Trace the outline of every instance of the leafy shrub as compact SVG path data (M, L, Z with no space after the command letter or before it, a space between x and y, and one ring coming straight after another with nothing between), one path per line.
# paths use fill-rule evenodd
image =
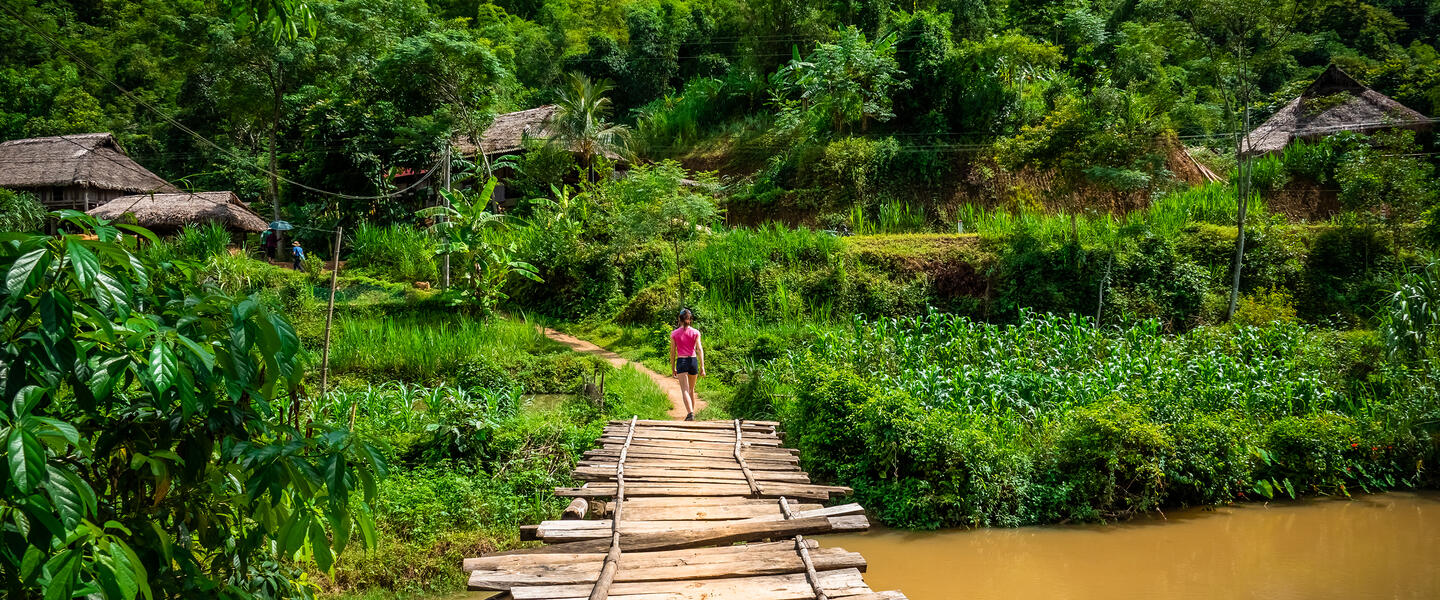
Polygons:
M1276 322L1291 323L1296 322L1296 313L1290 293L1273 287L1267 290L1261 290L1241 296L1238 300L1235 313L1232 320L1237 324L1258 326Z
M1260 469L1258 474L1291 487L1305 485L1321 493L1341 492L1349 469L1344 454L1357 437L1355 423L1349 418L1332 414L1315 414L1311 415L1286 417L1273 422L1264 432L1265 444L1270 459Z
M1243 417L1233 412L1194 414L1170 427L1170 434L1174 445L1173 454L1165 464L1164 475L1168 502L1183 505L1205 505L1222 504L1233 501L1249 490L1252 479L1252 461L1247 449L1252 447L1254 433L1250 431Z
M1074 413L1057 441L1056 484L1068 489L1070 496L1069 506L1061 507L1058 516L1085 520L1131 515L1159 508L1164 494L1164 464L1173 447L1173 441L1161 426L1149 420L1142 409L1115 398L1110 398L1095 406L1082 408Z

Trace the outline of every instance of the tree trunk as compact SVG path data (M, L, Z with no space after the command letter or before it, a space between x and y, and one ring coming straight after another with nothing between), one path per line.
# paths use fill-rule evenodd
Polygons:
M1233 274L1226 320L1232 320L1236 311L1243 264L1243 257L1246 238L1245 225L1247 214L1252 160L1248 155L1246 140L1250 127L1250 106L1249 89L1244 76L1244 59L1242 50L1241 55L1241 72L1243 124L1242 130L1237 142L1237 154L1239 173L1239 180L1237 184L1237 243L1232 269Z
M273 109L269 135L269 193L272 205L272 221L280 221L280 200L278 194L277 146L278 140L278 123L280 119L280 113L282 96L278 72L272 81L273 99ZM277 252L283 252L282 248L284 240L282 236L277 242L276 246ZM278 231L275 235L282 235Z

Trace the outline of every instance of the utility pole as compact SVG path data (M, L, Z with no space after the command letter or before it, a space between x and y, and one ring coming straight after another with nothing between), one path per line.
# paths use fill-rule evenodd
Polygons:
M328 358L331 342L331 332L337 283L339 252L343 231L343 227L337 226L336 235L332 255L332 275L325 327L324 341L322 353L321 390L321 399L326 395L328 380Z
M443 190L447 193L442 193L442 198L448 210L450 206L450 201L448 193L451 189L451 139L447 138L445 145L442 166L442 180ZM443 273L442 288L447 290L450 286L450 253L446 252L443 257ZM448 220L448 214L442 218Z
M1233 263L1233 274L1226 320L1231 320L1236 313L1246 237L1245 227L1250 189L1251 165L1252 161L1246 141L1250 130L1250 98L1249 87L1245 75L1245 52L1243 47L1238 51L1239 61L1243 125L1236 142L1238 178L1237 185L1237 237L1236 250Z

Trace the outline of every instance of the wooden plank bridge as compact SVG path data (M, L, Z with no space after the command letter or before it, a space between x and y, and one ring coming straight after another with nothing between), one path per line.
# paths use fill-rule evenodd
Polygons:
M859 504L823 505L833 497L850 493L850 488L814 484L799 466L795 450L783 447L776 421L649 421L635 419L609 422L596 449L589 450L574 473L584 486L556 489L558 495L574 498L563 519L522 528L522 538L542 540L544 545L465 560L470 590L503 592L518 600L905 600L899 592L873 592L861 578L867 564L860 554L822 546L805 535L867 529L869 524Z

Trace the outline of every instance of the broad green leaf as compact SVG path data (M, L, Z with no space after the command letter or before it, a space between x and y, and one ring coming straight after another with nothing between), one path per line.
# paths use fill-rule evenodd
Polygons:
M312 555L318 567L324 572L329 573L333 562L333 557L329 541L322 526L319 521L312 521L309 530L309 537L311 544Z
M12 428L6 442L7 458L12 480L21 491L28 494L41 484L44 478L46 463L45 451L42 445L29 430L18 428Z
M1273 499L1274 493L1274 486L1267 480L1261 479L1256 481L1254 488L1254 491L1268 499Z
M12 414L15 419L19 419L29 415L32 410L36 406L43 400L46 390L38 386L31 385L25 387L20 390L12 401Z
M52 477L49 485L45 486L57 513L66 528L73 529L88 515L87 507L81 495L70 479L64 476L64 472L59 469L51 468L52 475L60 472L60 477Z
M207 372L214 369L214 355L205 348L189 338L183 335L177 335L177 340L183 345L198 359L203 363Z
M76 587L80 561L80 554L75 549L67 549L51 558L45 565L51 576L49 583L45 586L44 595L44 600L70 600Z
M332 527L334 552L337 556L343 554L348 544L352 527L352 520L347 504L338 504L329 514L329 519Z
M37 276L44 271L50 260L48 248L40 248L27 253L16 259L7 272L5 280L6 289L9 293L17 295L26 295L34 285Z
M66 244L66 253L81 289L86 291L93 295L100 272L100 267L96 255L83 245L73 240Z
M158 393L166 391L174 385L179 376L179 368L177 360L172 350L163 338L157 336L149 354L149 361L146 372Z

